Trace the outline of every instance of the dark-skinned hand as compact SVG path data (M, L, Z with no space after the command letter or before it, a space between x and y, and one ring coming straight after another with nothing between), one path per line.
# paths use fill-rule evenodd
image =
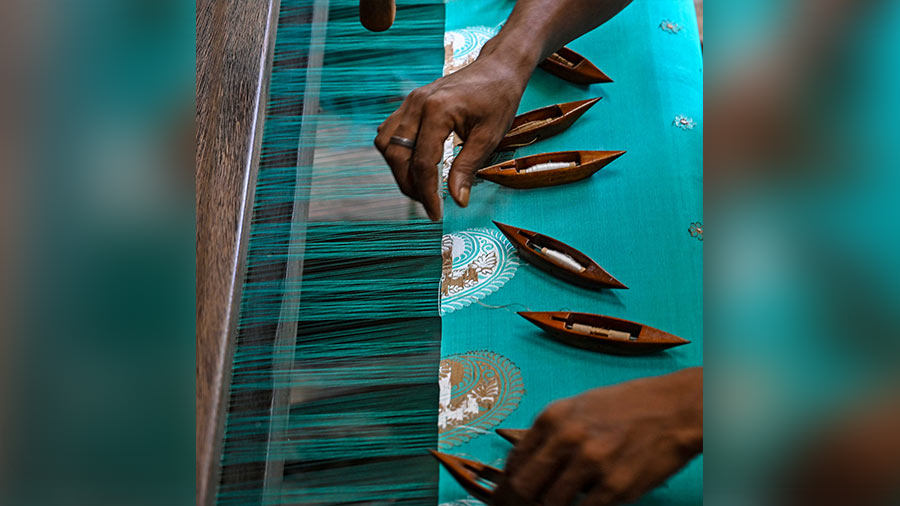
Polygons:
M667 479L702 450L702 368L693 368L662 376L635 380L609 387L595 389L551 404L541 415L510 455L505 468L505 479L496 489L494 505L540 504L550 506L569 505L580 499L579 506L602 506L632 502Z
M452 165L448 183L450 194L461 207L467 206L474 173L480 168L502 139L513 120L520 100L533 68L532 64L495 51L491 40L483 49L480 57L469 66L410 93L401 106L382 123L374 143L386 160L402 193L421 203L432 221L442 217L442 201L439 195L438 165L441 161L445 139L454 131L465 143ZM413 140L416 144L414 149L389 142L393 135Z

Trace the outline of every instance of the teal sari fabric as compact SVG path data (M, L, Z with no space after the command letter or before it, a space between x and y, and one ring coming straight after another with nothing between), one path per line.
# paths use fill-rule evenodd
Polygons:
M510 445L493 433L493 427L527 428L550 402L593 388L702 365L703 348L702 251L702 59L693 4L690 0L637 0L609 22L568 45L589 59L616 82L580 87L537 69L520 104L519 113L552 104L603 96L602 100L564 133L517 150L515 157L562 150L627 150L626 154L587 180L544 189L516 190L482 181L473 188L469 208L461 209L446 200L444 224L446 263L452 255L455 270L474 244L491 250L492 246L476 237L496 238L493 220L546 234L580 249L630 288L625 290L593 292L561 281L516 257L504 240L495 241L490 283L443 307L441 356L460 369L451 379L452 364L442 361L442 377L455 396L479 380L472 373L498 376L491 417L457 415L457 427L442 427L441 450L501 467ZM635 357L614 356L572 348L553 340L516 313L527 309L535 311L567 310L602 314L640 322L688 339L693 342L655 355ZM462 57L496 32L511 11L514 2L479 2L472 0L454 0L446 3L446 40L456 40L455 56ZM702 456L644 498L638 504L700 504L702 500ZM443 469L440 479L440 502L465 504L471 499ZM489 367L479 369L478 360L491 362ZM472 406L470 412L491 410Z

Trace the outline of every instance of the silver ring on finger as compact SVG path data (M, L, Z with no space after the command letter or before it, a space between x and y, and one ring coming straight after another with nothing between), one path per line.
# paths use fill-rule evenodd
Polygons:
M414 149L416 145L415 141L411 139L399 136L392 136L389 141L390 144L394 144L405 147L410 149Z

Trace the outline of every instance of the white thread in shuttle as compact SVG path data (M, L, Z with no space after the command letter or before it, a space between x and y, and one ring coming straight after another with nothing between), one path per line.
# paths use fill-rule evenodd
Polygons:
M577 332L585 333L590 335L606 337L619 340L637 340L630 333L608 329L577 323L571 323L566 327Z
M569 168L577 166L577 162L547 162L545 163L537 164L526 168L519 171L521 173L534 173L539 172L559 169L564 168Z
M544 247L536 247L536 249L546 257L550 261L559 266L578 273L584 272L586 268L580 264L570 256L564 253Z

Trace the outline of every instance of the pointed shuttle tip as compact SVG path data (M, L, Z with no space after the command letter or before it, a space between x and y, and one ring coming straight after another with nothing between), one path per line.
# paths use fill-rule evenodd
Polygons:
M541 327L541 318L538 316L539 312L527 311L521 311L516 313L530 323L539 327Z
M512 231L513 227L509 225L493 220L492 221L502 232L507 233Z
M515 445L520 442L526 431L521 429L506 429L500 428L495 430L495 432L506 440Z
M597 83L610 83L614 82L613 79L606 74L601 70L595 66L591 69L591 73Z
M442 453L438 451L432 449L428 449L428 452L440 463L445 466L451 466L451 460L448 455Z
M611 276L610 275L611 281L607 284L609 284L609 288L614 289L629 289L626 285L617 279Z

